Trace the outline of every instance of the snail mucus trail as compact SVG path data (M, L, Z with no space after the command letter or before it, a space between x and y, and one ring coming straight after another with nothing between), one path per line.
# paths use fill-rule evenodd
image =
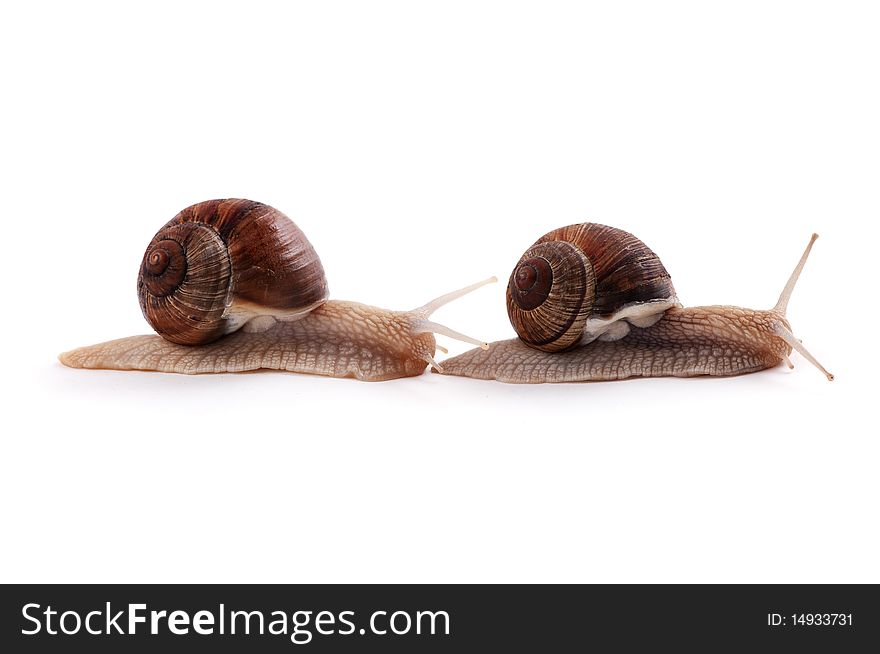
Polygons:
M422 374L428 364L440 368L434 357L437 346L434 333L483 347L487 344L430 320L431 314L444 305L488 283L497 281L494 277L440 297L410 311L393 311L355 302L329 300L325 272L314 249L301 230L281 212L265 204L242 199L209 200L184 209L155 234L143 258L138 280L138 293L143 314L159 335L133 336L73 350L59 355L62 364L76 368L155 371L191 374L237 372L268 369L379 381Z

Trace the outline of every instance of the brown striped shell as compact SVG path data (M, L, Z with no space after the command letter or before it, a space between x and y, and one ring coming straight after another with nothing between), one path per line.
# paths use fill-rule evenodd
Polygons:
M295 318L327 300L328 290L324 270L316 252L302 231L283 213L265 204L244 199L225 199L201 202L184 209L157 232L145 252L138 278L138 295L144 316L157 333L172 342L190 345L210 342L238 328L256 316L269 315L283 319Z
M679 305L670 277L659 258L639 239L623 230L593 223L583 223L557 229L543 236L524 253L511 275L507 291L507 304L510 321L516 332L527 345L543 351L561 351L596 339L615 340L627 335L630 323L644 328L657 321L668 308Z

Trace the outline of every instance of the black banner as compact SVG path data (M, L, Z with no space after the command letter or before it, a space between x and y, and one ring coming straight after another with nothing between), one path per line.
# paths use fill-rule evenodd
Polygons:
M715 651L739 647L750 651L849 652L880 643L880 594L874 585L264 585L13 585L0 587L0 652L196 652L340 652L601 651Z

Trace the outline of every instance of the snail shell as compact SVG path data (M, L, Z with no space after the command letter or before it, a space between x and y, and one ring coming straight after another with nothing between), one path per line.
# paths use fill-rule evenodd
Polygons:
M636 237L620 229L593 223L582 223L553 230L536 241L523 255L512 272L507 291L508 314L512 325L523 342L533 348L550 352L562 351L598 339L617 340L629 333L629 324L645 328L658 321L666 310L679 304L670 276L655 253Z
M181 211L156 233L144 254L138 278L138 294L143 315L158 334L175 343L193 345L211 342L260 316L272 316L268 321L296 319L324 302L328 296L328 288L321 260L303 232L283 213L265 204L244 199L224 199L201 202Z

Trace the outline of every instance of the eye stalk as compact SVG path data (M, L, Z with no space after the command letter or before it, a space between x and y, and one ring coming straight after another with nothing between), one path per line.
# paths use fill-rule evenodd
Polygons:
M413 333L433 333L443 335L470 344L475 345L484 350L488 349L488 343L468 336L436 322L429 320L430 316L441 307L463 296L488 284L498 282L497 277L493 276L464 288L445 294L411 311L413 315L412 328ZM442 367L428 354L426 361L442 372Z
M777 303L771 311L780 315L782 319L774 323L774 332L791 348L796 351L824 374L829 381L833 381L834 375L827 371L809 352L800 340L796 338L788 327L788 323L785 319L788 304L796 284L812 249L813 245L818 238L818 234L814 233L811 238L802 256L780 295ZM789 367L794 368L787 356L786 361Z

